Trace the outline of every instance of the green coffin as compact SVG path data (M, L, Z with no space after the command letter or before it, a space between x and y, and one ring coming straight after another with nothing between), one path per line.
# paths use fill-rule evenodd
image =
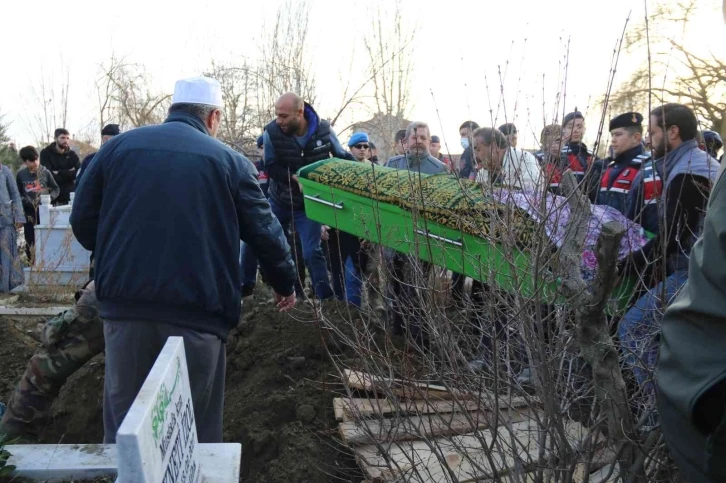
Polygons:
M534 267L529 253L554 253L557 249L542 232L542 228L525 211L485 197L475 184L449 175L420 176L415 173L332 158L301 168L297 175L303 187L306 214L310 219L465 275L496 285L499 289L529 297L539 294L539 299L550 303L562 301L558 295L558 283L548 266ZM618 286L612 297L619 307L627 305L633 286L632 280Z

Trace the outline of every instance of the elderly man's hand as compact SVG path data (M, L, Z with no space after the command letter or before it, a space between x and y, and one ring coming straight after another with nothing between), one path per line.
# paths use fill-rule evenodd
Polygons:
M301 184L297 175L292 175L291 177L297 184L301 193L303 192L303 185Z
M321 228L321 240L324 241L328 241L330 237L329 231L330 227L326 225L322 225Z
M286 312L290 310L295 306L296 302L296 295L294 291L291 295L287 296L282 296L275 292L275 299L276 305L280 310L282 312Z

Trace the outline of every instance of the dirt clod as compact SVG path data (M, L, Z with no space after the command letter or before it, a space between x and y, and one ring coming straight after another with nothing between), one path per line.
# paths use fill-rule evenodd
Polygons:
M224 442L241 442L243 448L241 481L258 483L299 482L358 482L364 479L352 457L335 439L337 424L334 417L332 399L336 395L322 388L336 386L337 381L330 375L336 373L322 341L326 338L315 324L309 322L314 319L311 307L301 303L291 314L281 314L274 305L264 303L271 295L261 286L252 298L245 300L244 310L247 315L244 320L231 334L228 342L224 426ZM50 421L38 425L37 433L26 442L54 443L101 443L103 438L102 410L104 357L99 355L69 379L54 404ZM0 390L0 401L7 402L26 365L39 343L24 332L41 322L38 318L12 321L0 317Z

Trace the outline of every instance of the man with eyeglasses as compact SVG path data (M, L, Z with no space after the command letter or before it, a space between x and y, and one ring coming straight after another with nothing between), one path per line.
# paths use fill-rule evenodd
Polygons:
M348 143L348 146L353 157L358 161L369 161L370 157L370 144L368 134L364 132L357 132L352 135Z

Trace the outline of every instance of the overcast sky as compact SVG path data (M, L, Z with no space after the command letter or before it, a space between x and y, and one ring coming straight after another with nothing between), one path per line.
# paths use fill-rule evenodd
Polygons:
M517 0L473 2L431 2L404 0L404 22L420 26L415 49L412 119L428 121L434 134L442 135L452 152L459 152L458 125L469 117L484 125L500 125L506 119L517 123L523 147L534 147L544 119L551 122L568 38L570 42L570 63L565 106L568 111L576 107L587 112L590 127L586 141L593 143L599 118L595 103L606 90L612 53L630 10L632 25L643 19L643 2L576 0ZM262 21L272 18L282 0L248 1L127 0L123 2L99 2L95 0L71 0L60 3L51 0L3 1L3 69L0 78L0 110L11 123L10 134L20 145L34 141L29 125L40 110L31 87L40 75L59 79L63 65L71 77L68 129L77 134L92 124L96 107L93 86L99 64L114 53L146 66L156 86L170 92L176 79L199 74L212 60L256 56ZM342 98L341 78L358 80L367 74L368 63L361 42L379 0L312 0L309 45L318 84L317 111L323 116L333 115ZM722 18L703 19L701 43L726 46ZM637 56L622 54L616 83L643 60ZM350 111L339 126L368 118L368 111ZM509 59L502 98L498 73Z

